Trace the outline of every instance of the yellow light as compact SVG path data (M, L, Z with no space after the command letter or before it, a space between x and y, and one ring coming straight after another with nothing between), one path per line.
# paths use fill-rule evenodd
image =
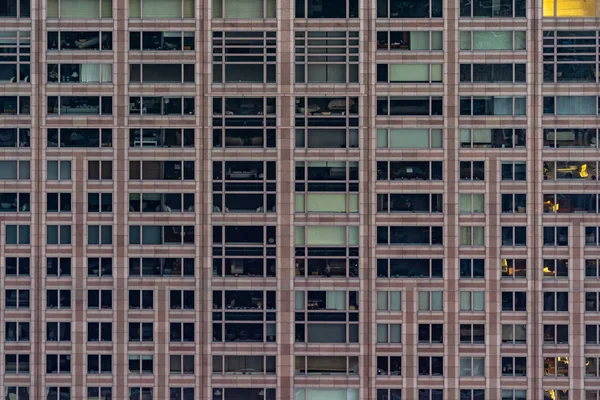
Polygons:
M587 178L589 174L588 175L587 168L587 164L582 164L579 171L579 174L581 178Z

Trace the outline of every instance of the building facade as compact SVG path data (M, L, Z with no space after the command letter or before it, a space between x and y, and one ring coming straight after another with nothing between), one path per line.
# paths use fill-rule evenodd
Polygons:
M598 176L600 11L594 0L69 0L0 0L0 394L11 400L38 399L387 400L600 400L600 231Z

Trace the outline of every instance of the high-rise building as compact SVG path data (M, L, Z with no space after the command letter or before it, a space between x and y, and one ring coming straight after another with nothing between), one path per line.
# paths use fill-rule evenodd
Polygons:
M0 0L0 396L13 400L600 400L600 196L599 176L600 82L600 7L593 0Z

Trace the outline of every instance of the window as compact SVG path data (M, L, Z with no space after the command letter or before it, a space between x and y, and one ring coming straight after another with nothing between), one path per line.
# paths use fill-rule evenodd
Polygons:
M402 398L402 389L377 389L377 396L376 400L401 400Z
M460 226L460 246L483 246L485 243L485 227L481 226Z
M485 194L475 194L468 193L464 194L459 194L460 214L485 213Z
M543 246L569 246L569 228L566 226L562 227L560 226L554 227L556 226L547 227L549 226L543 226Z
M169 328L171 342L195 342L195 328L193 322L170 322L170 330Z
M113 73L112 64L92 64L88 63L82 64L69 64L64 63L60 64L48 64L47 69L47 79L48 83L57 83L61 84L78 83L112 83L112 77ZM69 135L67 134L62 136L63 138L68 139ZM67 129L72 131L76 131L78 130ZM74 147L78 146L70 146Z
M460 396L461 400L485 400L485 389L460 389Z
M460 324L460 343L469 344L481 344L485 343L485 325L481 324Z
M429 97L423 96L377 96L377 116L443 116L443 98L440 96Z
M507 227L503 226L501 228L502 242L502 246L526 246L527 242L527 227L513 226Z
M129 180L194 180L195 170L194 172L195 161L139 161L130 161L129 168Z
M586 279L598 279L600 275L600 271L598 267L598 260L594 260L587 259L585 262Z
M485 376L485 357L460 357L460 377L468 377Z
M148 63L144 64L130 64L129 83L142 83L146 84L159 83L194 83L195 74L194 73L195 64L165 64Z
M10 245L30 244L30 225L11 225L7 224L5 227L5 244Z
M495 3L488 0L481 2L474 2L467 0L461 0L460 5L460 16L463 17L486 18L499 18L526 17L526 2L522 0L504 0L503 2Z
M544 96L543 101L543 109L544 115L558 115L556 116L565 115L598 115L598 98L595 96Z
M377 180L442 180L442 162L440 161L425 162L421 161L394 161L390 162L386 161L377 161Z
M29 354L5 354L5 374L29 374L30 370L30 358Z
M30 18L30 2L27 0L8 0L2 4L2 8L0 8L0 18L15 18L19 17L24 18ZM19 396L23 396L20 393Z
M112 129L90 129L86 128L68 129L65 128L61 129L47 129L47 147L49 148L53 147L70 148L87 148L112 147Z
M133 355L129 354L128 357L128 369L130 374L153 374L153 355ZM139 397L144 398L145 397Z
M212 0L212 18L234 18L238 19L257 18L275 18L276 14L276 0Z
M404 63L400 64L377 64L377 83L435 83L442 82L443 72L442 64L409 64Z
M47 160L47 179L50 181L60 181L71 180L71 160Z
M485 292L481 291L460 291L460 311L485 311Z
M339 31L296 31L295 36L295 71L296 83L359 83L358 65L359 57L358 52L359 44L358 31L347 32ZM329 4L323 8L330 8Z
M401 324L377 324L377 343L401 343L402 329Z
M29 309L30 305L30 291L26 289L5 289L5 309Z
M136 309L153 309L153 290L129 290L129 310Z
M600 311L600 303L599 296L600 298L600 293L596 292L585 292L585 308L586 312L596 312ZM568 296L568 292L563 292L564 294Z
M418 339L419 343L443 343L443 324L418 324Z
M568 344L569 340L569 332L568 325L544 325L543 330L544 344Z
M504 192L501 196L502 213L526 213L527 201L526 202L527 194L504 194Z
M130 387L129 390L129 400L148 399L153 399L153 390L152 388L140 387Z
M266 400L276 400L276 389L252 388L219 388L217 389L213 389L213 400L234 400L242 398L246 399L255 398L259 399L263 398ZM306 400L317 398L324 396L337 396L337 398L344 399L346 398L346 393L348 393L349 399L355 399L358 395L358 391L355 389L296 389L296 400L305 400L305 391L307 396Z
M89 400L112 400L112 388L110 387L88 387L87 390L87 395Z
M543 202L544 212L549 213L580 213L584 212L589 213L596 213L597 211L598 200L596 194L543 194Z
M401 291L377 291L377 311L401 311Z
M5 274L8 278L8 276L30 276L30 261L29 257L5 257Z
M167 0L158 2L154 2L150 0L130 0L129 5L129 17L132 18L159 19L164 19L168 18L172 19L187 18L194 18L194 0Z
M129 208L130 212L194 212L194 193L167 193L163 194L155 193L129 193Z
M497 64L460 64L460 83L526 83L526 64L513 64L499 63Z
M46 374L71 374L71 356L67 354L46 354Z
M0 193L0 213L13 212L30 212L30 193Z
M30 96L0 96L0 115L29 115L30 111ZM29 138L28 129L24 130L20 129L20 139L25 135L27 141L25 146L22 142L19 147L29 147Z
M399 0L377 0L377 18L441 18L443 9L441 0L418 0L410 2L406 2Z
M595 345L599 344L599 340L600 336L599 334L600 326L598 325L587 325L586 323L585 328L585 343L588 344Z
M23 31L3 31L0 35L2 39L0 46L0 52L5 53L0 61L0 81L2 84L11 83L29 83L31 79L30 76L30 56L31 46L30 39L31 33ZM5 6L7 3L16 2L16 0L7 0L0 7ZM0 9L0 18L4 17L2 7ZM30 3L26 0L20 0L24 2Z
M502 324L502 343L513 344L526 344L527 340L527 325L517 324Z
M112 193L88 193L88 212L112 212Z
M170 374L194 374L194 355L176 355L170 354Z
M597 129L579 128L555 128L543 130L544 147L554 148L563 147L567 148L571 147L576 148L597 148L598 144L598 134Z
M545 161L543 167L543 174L544 180L554 180L595 181L596 179L598 169L596 161ZM569 205L569 197L565 200L563 200L563 205L570 206L569 208L573 208L573 205ZM583 211L583 204L574 203L574 206L580 208L576 211ZM574 196L574 200L578 197L582 197L587 200L590 196L578 195L580 196ZM596 206L594 205L587 208L593 208L595 213ZM585 201L580 201L580 203L585 203ZM565 212L573 212L568 210ZM554 211L560 211L560 209Z
M88 374L108 374L112 373L112 355L103 355L87 354L87 370Z
M485 161L460 161L460 180L485 180Z
M29 400L30 396L28 387L27 387L6 386L6 397L12 400L12 399L17 400Z
M47 8L48 18L81 19L112 18L112 0L86 0L82 2L75 2L72 0L47 0Z
M179 309L195 309L194 298L194 290L170 290L170 310Z
M526 129L498 128L479 128L475 129L460 129L460 140L461 148L521 148L526 146Z
M424 213L439 213L443 212L443 194L425 194L391 193L389 194L377 194L377 212L401 212Z
M502 311L526 311L527 301L527 292L502 292Z
M443 291L418 291L418 311L443 311Z
M88 267L88 277L112 277L112 258L105 258L89 257L87 261Z
M543 272L544 278L568 278L569 264L568 259L543 259Z
M502 397L502 400L527 400L527 390L502 389L501 393Z
M377 148L443 148L443 138L441 129L413 128L381 128L377 130Z
M522 116L526 115L526 104L525 97L501 96L460 96L460 116L485 116L489 115L504 116L508 116L512 115L517 116Z
M460 259L460 264L459 268L460 272L460 279L476 279L485 277L485 259Z
M46 332L47 342L56 342L71 341L71 322L47 322L46 325L47 327Z
M442 50L443 42L443 31L377 31L377 50L405 51L438 50Z
M522 181L526 181L526 172L527 168L526 166L526 162L522 161L517 161L513 162L501 162L501 174L502 180Z
M256 31L236 32L213 32L213 83L276 83L276 32ZM235 57L228 54L236 54Z
M4 161L0 161L0 180L30 180L30 160L6 160ZM2 135L1 131L0 135Z
M185 51L194 50L195 40L195 36L194 32L183 32L177 31L173 32L169 31L146 31L142 32L130 32L130 50L167 51Z
M157 277L161 276L170 277L194 277L194 259L192 258L137 258L129 258L129 277Z
M550 17L569 18L593 17L597 15L596 10L596 1L591 4L582 3L575 3L573 4L563 0L550 0L543 3L543 17L546 18Z
M7 148L11 147L28 148L30 147L30 129L22 128L0 128L0 148Z
M512 50L525 50L527 46L527 35L525 31L492 31L487 30L483 31L460 31L460 50L487 51Z
M377 278L443 278L443 259L428 259L424 258L412 259L377 259Z
M544 357L544 376L568 376L568 365L569 361L568 357L563 357L560 356L556 357Z
M87 324L88 342L112 342L112 322L88 322Z
M194 388L192 387L190 388L170 388L169 391L169 400L194 400Z
M384 245L443 245L443 227L439 226L377 226L377 244Z
M30 341L30 322L20 322L6 321L5 324L5 338L6 342L26 342Z
M71 275L71 257L46 257L46 272L48 276L63 277L61 276L70 277Z
M71 212L71 193L47 193L46 206L46 212Z
M96 290L88 289L88 309L104 309L102 310L112 309L112 290L107 289L103 290Z
M90 160L88 163L88 180L112 180L112 161L106 160L94 161Z
M183 226L177 225L169 226L149 225L139 226L129 226L129 244L136 245L165 245L169 246L176 245L187 245L194 244L194 226Z
M152 342L154 334L153 326L153 322L129 322L129 342Z
M156 147L173 148L185 147L184 148L194 147L195 139L195 129L185 129L177 128L173 129L151 128L145 129L129 129L129 144L130 148L150 148L155 149Z
M418 356L418 368L419 376L443 376L443 357L439 356Z
M358 0L295 0L296 18L358 18L359 12Z
M419 388L418 391L419 400L443 400L443 396L444 390L442 389L427 389Z
M544 64L543 68L544 82L554 83L555 82L559 83L563 82L570 83L593 83L597 82L596 73L596 67L598 59L595 46L593 45L596 41L597 31L573 31L569 32L557 31L544 31ZM575 44L577 47L577 52L569 56L564 53L566 49L572 49Z
M503 278L526 279L527 275L527 259L501 259L501 269Z
M85 115L112 115L112 97L104 96L47 96L47 109L48 115L60 115L64 116Z
M544 392L544 400L548 399L557 400L569 400L569 390L567 389L545 389Z
M502 376L526 376L527 365L527 361L526 357L502 357L501 364Z
M71 291L68 289L62 289L58 290L54 289L47 289L46 292L46 309L71 309Z
M388 376L398 376L402 375L402 365L401 356L377 356L376 363L377 361L377 375L379 376L383 375Z
M165 115L180 116L195 115L195 98L191 97L171 96L167 97L163 96L151 97L147 96L141 97L135 97L131 96L129 99L129 115L133 117L137 115L146 115L167 116Z
M88 225L88 245L101 245L112 244L112 225Z

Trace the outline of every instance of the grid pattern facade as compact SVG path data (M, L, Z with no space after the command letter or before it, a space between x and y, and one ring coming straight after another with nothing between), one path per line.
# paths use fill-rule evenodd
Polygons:
M304 400L332 399L599 400L600 394L600 199L597 189L600 127L598 6L595 1L324 0L2 0L0 12L0 394L11 400L121 399Z

